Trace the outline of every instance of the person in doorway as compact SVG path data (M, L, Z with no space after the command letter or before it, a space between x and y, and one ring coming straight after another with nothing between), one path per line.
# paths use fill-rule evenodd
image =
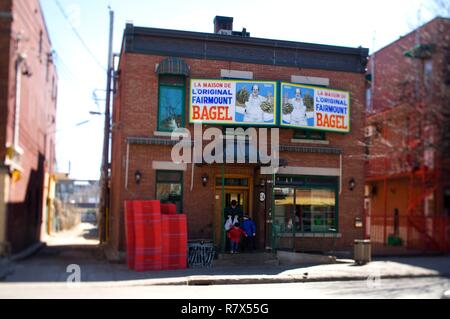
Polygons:
M246 214L243 218L242 228L244 232L245 232L247 236L244 239L243 245L243 249L246 251L252 252L255 248L255 244L256 226L253 220L247 215Z
M239 245L241 241L241 237L247 237L247 234L240 228L240 224L236 223L227 234L227 235L230 240L231 248L230 253L233 254L237 253L239 249Z
M242 219L243 213L242 209L238 204L236 200L232 200L229 206L225 207L224 212L224 217L225 223L224 227L226 232L226 237L227 239L225 243L225 247L226 251L230 250L231 246L230 241L228 237L228 233L232 228L232 226L236 223L240 223L241 219Z
M241 207L242 206L239 206L236 200L233 200L230 202L230 206L226 206L224 214L225 220L228 220L231 215L231 217L234 225L237 222L241 222L243 215L243 211Z

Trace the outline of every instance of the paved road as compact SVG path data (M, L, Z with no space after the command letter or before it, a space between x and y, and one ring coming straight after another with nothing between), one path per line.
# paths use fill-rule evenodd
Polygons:
M0 283L0 298L4 299L11 298L36 298L40 299L55 298L74 298L151 299L272 299L316 299L327 298L336 299L381 298L385 299L414 298L426 299L433 298L440 298L445 290L450 289L450 278L416 278L414 279L383 279L379 281L349 281L287 284L235 285L211 286L161 286L109 287L104 283L100 286L89 284L82 284L78 287L60 283L37 283L33 284L27 283Z

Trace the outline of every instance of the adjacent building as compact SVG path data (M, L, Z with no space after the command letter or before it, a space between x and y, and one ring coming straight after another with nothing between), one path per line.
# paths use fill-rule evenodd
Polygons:
M368 49L353 48L256 38L251 37L247 30L233 31L233 18L217 16L214 20L214 34L140 27L126 24L115 83L113 108L110 195L110 210L108 214L108 243L115 258L122 258L125 248L124 201L156 199L177 204L178 212L187 214L189 239L210 241L221 251L225 250L224 236L225 210L234 199L257 224L257 248L263 250L283 249L305 251L351 250L355 239L363 239L364 195L364 146L365 78ZM227 157L234 148L234 156L240 154L245 159L239 163L211 163L204 159L192 163L174 161L171 154L177 141L171 139L171 132L184 127L184 142L190 147L207 146L209 141L195 135L196 127L203 133L212 128L224 142L231 140L231 147L213 155ZM251 142L262 139L264 133L260 128L268 129L270 152L277 133L269 129L278 129L280 169L274 174L263 174L266 164L262 159L261 150ZM253 128L256 135L249 134Z
M450 19L438 17L376 52L370 58L368 71L366 142L367 146L366 187L366 201L368 233L377 250L385 251L394 249L398 252L417 251L448 251L450 247L450 108Z
M19 252L40 240L41 230L45 228L47 190L52 181L50 177L54 169L55 157L55 131L57 83L57 77L53 58L52 49L41 8L38 0L2 0L0 4L0 255Z

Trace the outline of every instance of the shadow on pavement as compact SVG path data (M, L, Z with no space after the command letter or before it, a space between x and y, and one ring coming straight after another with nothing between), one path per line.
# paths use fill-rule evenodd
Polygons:
M15 263L14 268L14 272L5 279L4 282L24 283L63 282L67 281L73 270L68 272L69 265L79 265L81 272L81 282L129 281L134 280L155 279L174 278L190 276L210 275L221 276L244 275L253 275L257 276L266 275L278 275L288 270L298 269L299 266L275 266L271 265L263 266L240 266L220 267L202 268L198 267L181 270L166 270L160 271L138 272L128 269L126 264L110 263L105 259L99 246L53 246L49 247L45 247L37 254L31 258ZM300 266L306 267L315 266L309 264Z

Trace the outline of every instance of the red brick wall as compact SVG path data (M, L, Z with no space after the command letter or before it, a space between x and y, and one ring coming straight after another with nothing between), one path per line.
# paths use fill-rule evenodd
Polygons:
M127 199L155 199L155 172L152 168L152 160L170 161L170 146L130 145L130 151L128 189L125 190L125 165L126 145L125 140L127 136L153 136L153 132L157 130L158 76L155 71L155 66L167 57L135 54L123 54L120 64L119 90L114 102L113 158L112 163L112 193L111 210L112 226L111 245L120 250L124 250L123 201ZM351 92L351 134L327 133L328 147L340 148L343 152L343 191L339 199L339 223L342 239L337 239L337 247L343 249L349 248L353 239L363 237L362 230L353 228L355 217L362 217L363 211L364 162L363 155L364 148L358 142L363 140L363 126L365 103L365 86L363 74L251 64L233 62L190 59L183 59L190 67L192 78L220 78L220 69L227 69L249 71L253 72L255 80L268 80L291 81L291 75L299 75L330 78L330 88L345 90ZM188 216L189 238L212 238L214 215L214 182L212 176L220 173L220 168L212 166L195 167L194 188L190 192L191 164L184 174L184 198L183 207ZM339 168L339 155L314 154L286 152L281 154L281 158L286 158L291 166L306 166ZM253 197L254 208L260 235L264 233L264 207ZM293 137L293 129L280 129L280 144L290 144ZM253 169L227 166L226 173L244 172L254 174ZM137 186L134 181L134 173L138 168L143 174L142 182ZM204 188L199 179L204 172L210 176L210 183ZM352 176L356 181L356 188L351 193L346 185ZM325 246L329 244L314 241L311 246ZM188 102L184 113L188 115ZM323 238L317 241L329 242ZM256 195L258 187L254 189ZM189 125L191 132L193 127Z
M375 83L375 88L372 95L374 110L379 111L394 107L401 103L410 100L413 94L418 93L422 95L430 95L430 91L423 86L423 60L406 57L403 54L418 44L435 44L435 52L432 56L434 75L436 79L436 85L432 86L433 93L446 89L442 84L447 64L450 36L450 19L437 18L423 26L376 52L371 57L367 68L369 73L372 73L372 63L375 62L375 68L373 76Z
M54 89L57 82L56 68L51 62L47 67L47 53L51 52L51 45L41 10L38 0L23 1L15 0L12 6L13 18L10 33L2 32L0 40L0 45L5 45L9 40L10 46L9 64L4 67L10 72L6 78L1 74L0 83L8 83L8 91L6 126L5 142L0 147L4 155L4 147L6 143L13 144L13 138L16 83L15 64L18 52L26 54L26 64L31 76L22 75L21 88L21 99L19 145L24 151L20 164L23 169L23 176L18 182L11 184L8 211L8 239L11 241L13 252L19 251L39 239L42 215L44 178L46 172L52 172L55 159L55 142L56 98ZM23 39L19 44L17 52L14 44L18 32L23 32ZM39 51L40 35L42 31L42 50ZM2 57L1 63L5 62ZM2 49L1 54L5 54Z
M449 102L448 85L445 84L450 53L450 19L437 18L375 53L371 56L368 66L369 73L373 73L374 86L372 94L373 108L375 115L368 114L368 124L378 123L381 129L380 136L372 139L371 156L374 160L368 164L375 166L379 155L387 155L390 162L393 157L406 161L401 149L413 141L416 134L419 141L425 140L428 133L424 132L425 121L429 122L433 128L434 143L438 144L443 129L440 120L426 119L431 114L437 115L442 107L446 107ZM433 44L435 47L431 57L433 70L431 85L427 87L424 80L424 59L415 59L403 56L405 52L420 44ZM389 168L386 172L380 167L368 175L381 175L385 173L391 173ZM389 143L380 143L382 137ZM423 158L419 156L417 160L422 162ZM374 73L372 68L374 62Z
M373 100L374 114L368 114L367 124L377 125L380 129L379 133L372 136L366 174L371 179L379 179L385 177L393 179L389 185L396 183L395 178L412 172L414 165L424 167L427 163L423 152L427 149L426 143L431 144L430 150L435 150L435 158L434 167L439 178L430 181L436 186L435 197L436 208L435 213L441 214L443 204L443 188L450 172L445 159L448 155L440 153L443 139L443 133L448 130L441 118L442 109L447 108L450 101L448 86L445 82L448 75L448 60L450 56L450 19L436 18L421 27L375 53L369 61L368 69L371 74L373 62L376 69L373 76L374 83ZM429 187L430 182L422 183L419 177L412 190L409 183L404 183L401 190L403 202L405 197L408 202L404 206L412 203L413 198L421 197L423 190ZM431 44L435 46L430 58L424 59L415 59L403 56L405 52L418 44ZM378 213L384 213L384 197L381 193L372 197L372 205ZM432 74L430 84L426 85L424 75L424 63L427 59L432 61ZM411 191L415 196L407 196ZM392 208L388 208L388 213L391 214ZM418 203L419 210L423 210Z

